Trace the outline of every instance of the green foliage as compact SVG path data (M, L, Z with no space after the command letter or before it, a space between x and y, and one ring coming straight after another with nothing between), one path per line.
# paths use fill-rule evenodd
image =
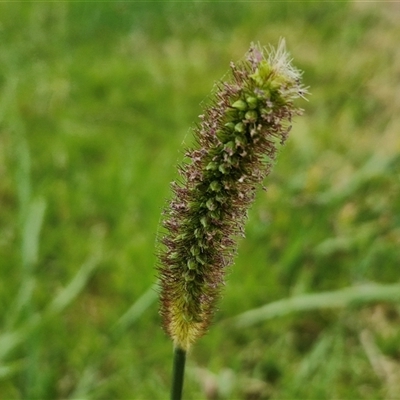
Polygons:
M249 222L212 329L189 353L185 393L187 398L285 399L290 398L394 398L400 381L398 340L399 310L395 302L355 304L338 309L315 308L283 315L239 330L224 320L288 297L305 297L368 284L397 284L400 253L400 152L398 23L399 11L395 4L324 2L165 2L127 3L10 2L0 4L0 397L6 399L164 399L170 388L171 344L162 332L154 292L155 242L161 210L169 196L169 182L175 179L175 164L182 160L182 141L190 145L188 130L200 113L214 82L225 74L230 61L241 58L251 41L276 45L282 35L312 94L303 117L296 120L286 146L249 214Z

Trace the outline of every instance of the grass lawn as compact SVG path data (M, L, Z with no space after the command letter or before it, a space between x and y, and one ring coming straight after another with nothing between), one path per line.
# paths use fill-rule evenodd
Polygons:
M228 71L230 61L242 58L252 42L276 45L282 36L311 93L303 116L296 119L288 141L249 214L248 225L210 332L196 344L189 356L184 393L186 399L394 399L400 392L400 296L396 294L400 261L400 55L400 8L397 3L361 2L6 2L0 4L0 399L48 399L139 400L168 399L173 347L161 328L156 295L152 288L156 273L156 242L161 212L171 194L169 184L176 176L176 164L182 160L184 148L191 143L191 131L215 83ZM295 298L253 321L240 325L235 316L289 298ZM359 287L367 289L367 295L356 294ZM356 295L346 298L346 287Z

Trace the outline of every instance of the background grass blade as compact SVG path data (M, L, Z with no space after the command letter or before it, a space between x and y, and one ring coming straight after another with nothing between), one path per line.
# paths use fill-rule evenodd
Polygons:
M50 314L56 314L62 312L68 305L72 303L85 287L87 283L93 272L98 265L99 261L99 256L95 255L83 264L69 284L58 293L53 299L50 303L48 307L45 311L45 313Z
M117 322L114 327L114 331L119 334L121 334L131 327L131 325L138 321L138 320L146 311L149 307L155 303L158 298L157 287L158 289L158 284L156 283L149 288L143 295L138 298L136 302L121 316Z
M239 328L247 327L260 322L298 312L334 308L341 308L355 306L362 306L376 302L392 302L396 303L400 301L400 284L385 285L371 284L366 284L328 292L308 294L293 297L270 303L259 308L247 311L233 318L231 321Z

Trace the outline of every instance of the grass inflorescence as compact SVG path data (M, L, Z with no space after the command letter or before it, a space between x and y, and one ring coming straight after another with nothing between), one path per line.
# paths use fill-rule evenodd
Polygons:
M285 48L285 43L282 39L277 49L268 50L253 44L245 59L238 63L231 63L231 79L218 84L211 104L201 116L201 123L194 131L197 146L186 151L187 162L179 167L181 181L172 183L174 196L165 212L164 226L168 231L161 239L163 246L160 255L161 312L165 329L172 338L176 346L187 350L194 341L205 333L210 323L224 280L226 269L232 263L236 250L237 237L244 234L244 226L249 206L253 202L256 189L269 173L276 156L278 146L284 143L291 126L292 117L302 111L292 103L296 98L305 96L306 90L300 82L301 73L292 66Z

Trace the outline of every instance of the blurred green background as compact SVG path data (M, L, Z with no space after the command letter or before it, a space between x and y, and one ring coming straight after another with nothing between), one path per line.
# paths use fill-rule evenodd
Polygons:
M228 318L281 299L374 283L391 284L399 282L400 238L400 6L396 3L336 2L10 2L0 4L0 399L167 399L169 391L172 345L161 329L153 286L156 273L155 243L162 208L170 195L169 183L176 175L176 164L182 159L184 147L215 82L227 72L230 61L242 58L252 41L275 45L284 36L296 66L304 71L304 83L311 88L310 102L298 101L305 115L295 119L291 135L262 191L250 212L246 231L210 333L198 342L189 356L185 388L186 399L395 399L400 391L400 309L395 300L370 304L360 303L328 310L322 303L307 312L296 312L239 328Z

